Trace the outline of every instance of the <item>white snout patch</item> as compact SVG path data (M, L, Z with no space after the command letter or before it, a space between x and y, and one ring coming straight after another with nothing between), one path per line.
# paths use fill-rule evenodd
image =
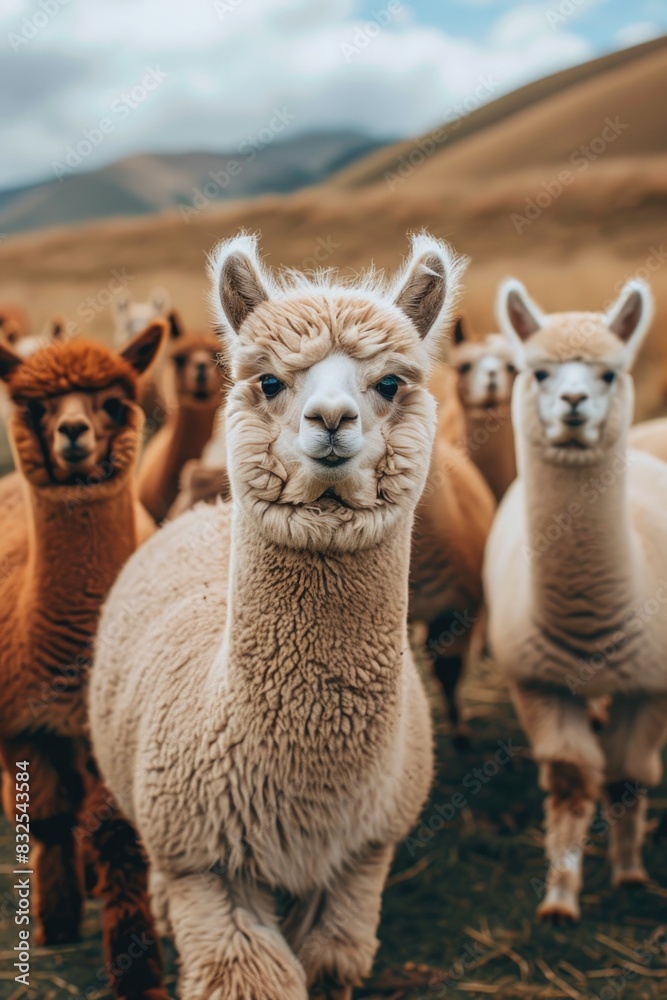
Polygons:
M537 382L538 410L548 442L554 445L578 445L582 447L593 447L599 443L615 389L616 375L602 365L579 362L567 362L560 364L545 364L534 369L531 377Z
M302 392L304 403L301 415L298 442L300 448L307 457L322 462L330 462L332 467L354 457L361 451L363 440L360 390L356 382L356 368L352 359L339 355L333 355L312 366L308 372Z

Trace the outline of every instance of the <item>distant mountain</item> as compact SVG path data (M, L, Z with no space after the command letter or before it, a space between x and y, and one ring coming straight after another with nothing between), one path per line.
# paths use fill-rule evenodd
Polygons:
M387 143L354 132L307 134L281 143L276 141L259 149L241 143L240 152L225 154L202 152L146 155L127 158L107 167L0 192L0 233L11 233L113 217L149 214L180 205L182 216L197 215L201 208L214 201L246 198L264 194L290 192L316 183Z

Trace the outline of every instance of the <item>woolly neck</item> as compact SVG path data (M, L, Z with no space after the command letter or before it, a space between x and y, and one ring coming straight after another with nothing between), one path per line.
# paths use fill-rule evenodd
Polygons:
M523 552L520 558L529 558L532 581L533 614L537 624L555 639L585 647L620 629L636 594L637 568L628 505L628 462L624 438L592 464L578 465L553 464L542 459L539 447L522 442L522 469L526 503L529 554Z
M353 763L352 746L362 755L387 738L388 720L392 720L407 653L407 609L411 519L408 515L373 546L358 552L321 553L289 548L269 543L258 529L253 516L236 503L233 511L229 599L224 659L229 680L240 698L251 703L258 719L266 720L267 731L276 727L289 732L296 746L317 745L319 759L331 759L332 771ZM319 722L326 722L324 738Z

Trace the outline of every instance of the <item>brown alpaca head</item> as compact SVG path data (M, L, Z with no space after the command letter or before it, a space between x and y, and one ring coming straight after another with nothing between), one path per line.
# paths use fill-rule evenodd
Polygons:
M471 337L464 319L460 316L455 323L453 338L454 343L450 355L450 362L457 371L457 386L460 400L467 410L486 410L509 405L516 371L512 350L507 340L502 334L492 333L482 338Z
M137 400L139 376L149 367L158 351L165 332L165 323L157 320L137 337L118 355L100 343L85 341L55 341L26 359L0 344L0 376L6 384L14 409L10 430L17 465L34 487L50 487L85 483L99 489L133 467L139 448L142 419Z
M218 360L220 353L220 343L216 335L210 331L186 333L177 314L172 311L169 315L170 340L168 357L172 369L178 405L201 409L217 408L223 400L223 393L227 384L225 370Z

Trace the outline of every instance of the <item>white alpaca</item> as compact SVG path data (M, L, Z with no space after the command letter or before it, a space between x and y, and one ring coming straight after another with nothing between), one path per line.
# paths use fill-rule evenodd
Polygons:
M414 512L426 479L435 424L435 403L425 388L430 358L440 349L461 268L446 246L425 236L415 238L407 267L391 286L372 278L353 287L295 274L279 279L262 268L255 238L242 236L219 245L211 265L213 289L233 381L227 408L227 446L233 505L200 505L163 528L122 573L104 612L101 635L113 629L118 641L99 647L93 672L90 709L96 756L104 775L140 831L159 884L182 963L180 995L186 1000L306 1000L308 987L330 1000L346 998L372 967L383 887L396 843L409 832L425 802L433 772L429 709L409 648L406 625L411 532ZM291 898L286 916L276 914L275 892Z
M514 345L519 369L513 396L513 422L518 443L519 477L502 502L486 551L485 589L489 606L489 636L494 655L509 680L514 703L540 769L540 785L548 794L546 813L547 893L537 912L542 917L577 919L582 878L582 854L597 801L603 797L609 807L609 848L613 886L646 880L641 858L646 798L627 789L655 785L661 777L660 751L664 741L667 718L667 465L626 447L633 406L633 383L628 371L652 317L650 290L640 282L629 282L608 314L576 313L543 316L518 282L510 280L501 287L498 306L501 325ZM587 714L587 698L610 697L609 721L599 734L594 733Z
M114 344L118 350L122 350L131 339L145 328L155 319L166 318L170 306L168 293L162 288L153 288L147 300L140 302L134 300L129 292L125 289L116 293L112 302L112 314L114 322Z
M455 326L450 361L457 373L457 390L465 415L465 443L469 456L485 478L497 500L501 499L516 475L515 448L510 409L512 389L516 371L511 346L502 334L492 333L480 339L470 339L463 320L459 318Z

